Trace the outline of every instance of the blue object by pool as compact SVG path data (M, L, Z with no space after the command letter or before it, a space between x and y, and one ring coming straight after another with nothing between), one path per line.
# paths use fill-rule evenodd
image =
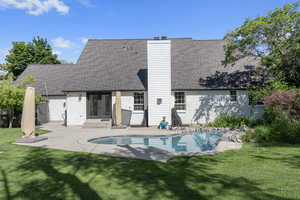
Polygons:
M168 125L168 122L166 122L166 118L165 115L162 119L162 120L159 125L160 129L167 129Z
M154 147L158 148L172 152L203 152L213 150L216 146L217 141L221 136L217 134L207 133L189 133L191 134L179 135L155 136L118 136L106 137L96 138L89 141L90 142L98 144L104 144L125 145L142 145Z
M160 128L162 129L166 129L168 126L168 122L160 122Z

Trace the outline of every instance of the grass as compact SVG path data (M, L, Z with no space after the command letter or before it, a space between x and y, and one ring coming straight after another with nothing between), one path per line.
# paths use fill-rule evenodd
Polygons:
M69 152L57 150L13 145L12 142L21 135L20 129L0 129L0 199L33 199L50 200L66 199L109 200L116 199L120 200L167 199L177 200L181 199L214 200L260 200L273 200L282 199L291 200L300 199L300 146L274 146L266 147L247 144L239 151L229 151L212 156L175 157L165 163L124 158L113 158L93 154Z

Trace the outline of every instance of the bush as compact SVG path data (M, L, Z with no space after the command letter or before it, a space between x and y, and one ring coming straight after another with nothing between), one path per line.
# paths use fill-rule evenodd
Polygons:
M263 126L257 126L255 130L247 131L246 133L245 140L248 141L255 140L255 142L262 143L274 143L272 142L281 143L285 143L296 144L300 143L300 123L291 123L284 121L277 121L277 123L272 123L271 125Z
M264 111L263 118L265 124L272 124L276 119L279 114L279 111L275 109L266 107L265 109L264 107Z
M286 120L278 120L271 124L271 141L280 142L289 143L293 144L300 143L300 122L290 122Z
M289 114L289 117L291 117L296 120L300 120L300 90L298 89L290 89L286 90L274 90L271 95L264 98L264 102L266 106L270 108L279 110L284 111Z
M254 130L252 130L246 131L245 140L249 142L250 141L254 140L259 143L264 143L269 141L270 140L271 130L269 126L259 126Z
M263 121L254 119L250 118L247 118L239 116L226 116L222 115L224 116L219 116L215 121L208 124L208 126L215 127L221 127L238 128L244 125L245 125L249 127L254 127L260 124L262 124L262 122Z
M300 121L295 121L289 114L288 110L283 110L276 108L266 108L264 117L265 121L264 120L265 125L256 127L256 129L252 131L247 131L245 136L246 141L250 141L253 139L259 143L273 142L286 143L292 143L290 144L300 143Z

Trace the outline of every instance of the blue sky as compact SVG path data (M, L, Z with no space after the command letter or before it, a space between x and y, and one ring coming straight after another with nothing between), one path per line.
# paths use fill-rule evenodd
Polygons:
M165 35L169 37L191 37L195 39L221 39L228 31L232 30L242 24L247 17L255 17L261 15L265 15L271 10L277 7L281 7L285 4L294 2L297 0L0 0L0 63L4 63L4 56L11 47L12 41L29 41L35 36L39 36L47 38L51 44L55 52L59 54L59 58L68 61L75 62L80 54L87 38L94 39L139 38L150 38L157 36Z

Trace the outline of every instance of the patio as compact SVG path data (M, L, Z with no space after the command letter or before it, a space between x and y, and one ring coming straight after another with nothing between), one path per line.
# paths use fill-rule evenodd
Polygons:
M99 154L110 156L123 157L130 157L148 160L153 160L166 161L175 154L155 148L147 147L142 145L138 146L136 145L134 149L130 146L126 145L121 146L113 145L96 144L88 142L88 140L93 138L109 136L130 135L159 135L177 133L174 131L161 130L154 128L139 128L117 129L84 128L78 127L65 127L57 123L49 123L39 127L50 132L42 136L48 136L48 140L41 141L36 143L16 143L16 144L29 146L42 147L65 150L67 151L84 152Z
M95 144L87 141L94 138L110 136L133 135L167 135L176 133L176 131L162 130L154 128L142 128L114 129L87 128L75 127L65 127L59 124L55 123L49 123L39 127L50 132L42 136L48 136L48 140L46 140L34 143L15 143L21 145L33 146L38 147L43 147L62 150L80 152L84 152L104 155L118 157L128 157L141 159L148 160L155 160L165 162L173 156L180 155L179 153L175 153L167 151L157 148L149 146L139 145L117 145ZM232 143L228 142L222 142L222 144L218 145L216 151L222 151L230 149L241 149L241 144ZM206 152L204 153L198 153L196 154L211 154L215 152ZM189 154L193 155L196 153L187 153L184 155Z

